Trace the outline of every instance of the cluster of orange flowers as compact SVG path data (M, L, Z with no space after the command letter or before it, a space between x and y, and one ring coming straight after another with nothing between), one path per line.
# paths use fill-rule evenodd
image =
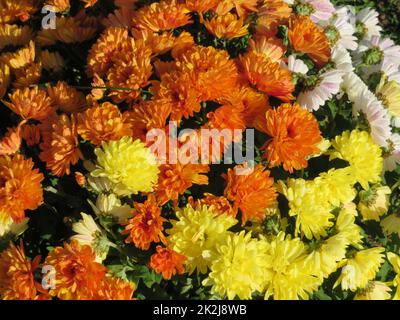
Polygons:
M258 164L250 175L237 176L231 168L223 175L226 185L223 195L205 194L200 200L188 199L193 206L202 205L213 206L217 212L237 217L240 211L242 223L265 218L267 209L276 205L277 194L269 168L281 166L289 173L307 167L307 158L320 151L316 146L323 139L314 116L295 103L295 86L292 74L285 65L287 61L285 54L289 49L307 55L320 68L329 61L331 50L324 32L310 18L294 14L285 0L161 0L134 10L136 0L115 0L116 10L105 17L90 15L88 8L98 5L96 0L83 0L79 11L74 16L67 14L72 6L71 0L45 0L43 4L53 6L59 14L56 29L33 30L27 22L41 9L36 0L0 0L0 49L0 96L3 106L12 111L15 126L9 128L0 141L0 225L6 227L23 222L28 210L36 210L43 202L43 175L61 177L75 173L80 186L88 186L86 178L73 167L87 158L82 149L82 141L95 147L127 136L146 142L146 133L155 128L168 130L168 121L176 121L180 127L205 109L205 103L218 106L206 114L197 129L243 130L253 127L270 136L263 147L266 164ZM89 246L72 241L52 250L43 261L39 256L31 261L25 255L23 245L11 245L0 255L0 298L7 299L132 299L134 284L110 276L107 268L97 261L95 251ZM170 164L159 165L158 181L144 203L135 203L131 216L124 224L125 242L147 251L152 244L161 242L147 264L166 279L184 272L185 256L169 248L164 233L162 207L170 201L177 206L181 197L194 185L209 185L210 164ZM90 89L69 84L65 81L43 83L42 78L63 79L68 59L57 48L58 44L77 45L89 40L94 43L88 51L85 69ZM191 28L197 20L220 45L246 36L250 39L247 51L234 58L220 46L203 45ZM54 289L44 290L34 277L34 270L44 265L53 265L57 274ZM39 154L37 160L45 164L46 172L40 173L37 165L22 153L27 148ZM278 38L278 26L287 26L289 44ZM220 158L231 143L242 138L236 137L222 145ZM270 106L270 97L284 104L275 109Z

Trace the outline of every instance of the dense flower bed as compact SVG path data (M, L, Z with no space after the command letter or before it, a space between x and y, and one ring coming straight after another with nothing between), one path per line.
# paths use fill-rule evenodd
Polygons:
M0 0L0 214L0 299L396 299L400 297L400 46L382 33L377 11L365 6L334 5L328 0L114 0ZM211 139L204 139L203 133L211 133Z

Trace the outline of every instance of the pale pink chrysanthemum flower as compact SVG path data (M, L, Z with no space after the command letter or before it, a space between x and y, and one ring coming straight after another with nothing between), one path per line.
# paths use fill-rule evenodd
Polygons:
M308 77L305 81L306 85L305 89L300 93L298 97L298 101L302 107L306 108L310 111L316 111L335 95L339 93L341 84L343 80L343 73L336 69L327 71L320 75L316 76L312 76Z

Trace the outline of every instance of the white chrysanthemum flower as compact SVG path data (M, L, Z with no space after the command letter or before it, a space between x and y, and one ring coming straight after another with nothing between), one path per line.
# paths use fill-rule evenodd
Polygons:
M316 22L325 21L330 19L335 11L335 8L332 3L328 0L300 0L295 3L294 11L298 14L303 15L310 16L313 21Z
M343 47L340 45L338 45L333 48L331 60L333 61L335 65L335 69L336 69L343 72L344 73L350 73L354 71L354 68L352 63L352 59L349 52Z
M94 212L97 216L109 216L114 218L120 223L122 223L132 216L131 212L133 210L130 206L126 204L122 204L120 199L114 194L101 194L97 197L96 204L93 204L89 199L88 201L92 208Z
M396 133L394 133L389 139L388 146L386 154L385 152L384 165L385 171L389 171L391 172L395 170L396 170L397 166L400 165L400 135Z
M399 85L400 83L400 70L399 66L396 65L385 59L380 64L371 66L367 68L363 68L363 79L367 82L371 81L372 77L376 75L380 78L383 76L385 78L390 82L391 81L396 81Z
M361 42L356 53L354 57L354 62L357 64L364 64L370 66L382 63L385 60L397 66L397 68L400 64L400 46L395 45L394 41L388 38L382 38L378 36L373 36L370 40L366 40Z
M296 59L296 56L294 55L290 55L288 59L288 69L293 73L303 74L304 75L308 73L309 69L305 63L300 59Z
M13 235L11 236L16 237L18 236L25 232L28 228L28 226L29 218L24 218L21 222L17 223L13 222L12 218L10 218L6 221L2 221L2 223L0 223L0 238L4 236Z
M350 24L352 19L354 15L351 12L350 6L340 6L342 7L337 7L335 12L334 15L335 16L339 18L345 18Z
M362 40L365 39L370 39L374 36L380 36L382 29L379 23L379 14L376 10L369 8L365 8L359 12L356 16L356 26L357 32Z
M345 48L353 51L357 49L358 45L356 36L354 36L355 30L354 26L348 22L347 16L342 17L335 15L330 21L322 24L325 30L325 33L332 48L337 45L341 45Z
M365 83L362 80L362 79L352 72L353 73L345 73L342 86L346 93L347 93L349 100L353 102L357 99L358 96L361 91L369 90Z
M96 261L100 262L106 258L109 249L110 243L105 235L98 225L97 225L92 216L81 212L82 219L72 225L72 230L77 234L73 236L72 235L71 240L76 240L82 245L87 245L91 246L94 250L96 254Z
M301 106L311 111L311 110L316 111L322 106L336 94L339 93L341 84L343 80L343 73L338 70L329 70L320 75L316 76L311 76L305 79L306 84L306 88L300 93L298 97L298 101Z
M353 104L353 115L367 121L370 130L371 136L375 143L380 146L387 146L388 140L391 136L390 117L387 111L382 104L369 90L366 89L359 92L359 94L355 100Z

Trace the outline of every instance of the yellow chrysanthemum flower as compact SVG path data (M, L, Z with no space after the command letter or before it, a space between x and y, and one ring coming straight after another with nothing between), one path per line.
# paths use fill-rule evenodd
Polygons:
M345 205L344 205L339 214L337 218L335 226L338 232L344 236L348 240L349 244L359 249L363 248L361 247L363 237L361 231L362 231L361 227L356 224L355 220L358 214L356 207L354 203L350 203Z
M119 195L123 195L136 194L140 192L152 192L154 186L157 181L159 171L155 155L139 140L133 141L132 137L124 137L117 141L111 141L107 143L103 143L101 148L95 149L98 165L96 169L90 173L95 177L106 177L111 181L116 184L114 192Z
M400 239L400 214L398 213L396 214L392 214L387 217L381 221L381 226L383 230L386 234L387 235L393 234L397 234Z
M370 189L366 191L362 191L359 193L360 201L358 205L358 209L362 215L365 220L371 220L380 221L380 217L386 214L388 210L389 206L389 196L391 193L391 189L387 186L375 186Z
M274 240L269 243L267 250L267 260L265 290L265 300L272 296L276 300L289 300L308 299L310 294L318 289L322 282L321 279L313 274L313 270L308 270L304 263L304 259L307 253L305 244L298 238L293 239L285 238L285 235L282 231Z
M203 282L203 285L212 285L211 292L217 294L222 298L227 297L231 300L237 296L241 299L251 299L252 292L262 292L265 276L264 269L265 271L267 261L266 250L267 243L263 240L258 240L251 237L251 233L246 233L243 231L238 234L229 234L226 238L225 242L217 245L216 250L217 256L210 266L211 271L208 276Z
M393 286L397 287L396 293L395 294L393 298L395 300L400 300L400 257L397 255L393 253L389 252L387 255L388 260L393 267L393 268L397 275L396 276L393 281Z
M359 288L362 289L366 288L369 281L374 279L381 265L384 261L384 254L385 249L381 247L377 247L375 248L367 249L356 253L353 258L344 260L341 274L336 282L334 286L335 287L340 284L343 290L350 290L354 292Z
M352 176L354 176L355 180L360 183L365 190L369 189L369 183L380 183L383 166L382 150L374 143L370 135L366 131L353 130L352 132L348 131L344 132L341 136L337 136L332 142L332 145L335 150L330 151L330 160L338 158L349 162Z
M313 270L313 274L317 275L322 278L327 278L332 273L336 271L339 266L339 262L345 258L346 254L346 250L349 244L349 242L345 235L338 233L319 244L319 247L308 254L304 261L305 267L308 270Z
M327 172L323 173L318 177L314 180L317 187L323 195L326 200L334 206L338 207L343 204L353 201L356 196L356 192L354 188L353 189L354 180L351 175L351 171L349 167L341 169L332 169Z
M374 300L372 301L381 300L389 300L391 297L391 289L385 283L377 281L370 281L365 289L359 291L355 297L354 300Z
M397 82L393 80L394 81L390 81L383 85L380 85L377 90L377 95L378 97L382 102L392 116L396 117L400 117L400 86Z
M296 236L300 231L307 239L318 238L326 235L326 230L334 224L331 220L335 216L331 213L332 207L324 196L317 184L312 181L306 181L302 179L289 179L286 186L281 180L279 183L279 191L288 199L290 211L289 212L290 216L296 216Z
M171 229L167 230L170 247L175 251L186 256L187 271L191 274L197 267L197 271L201 273L206 273L212 262L218 254L216 249L219 244L225 243L226 239L230 233L228 229L237 224L237 220L231 216L225 214L219 215L214 211L213 207L203 206L199 206L195 209L188 205L184 209L179 209L176 213L178 220L171 221L172 225Z

